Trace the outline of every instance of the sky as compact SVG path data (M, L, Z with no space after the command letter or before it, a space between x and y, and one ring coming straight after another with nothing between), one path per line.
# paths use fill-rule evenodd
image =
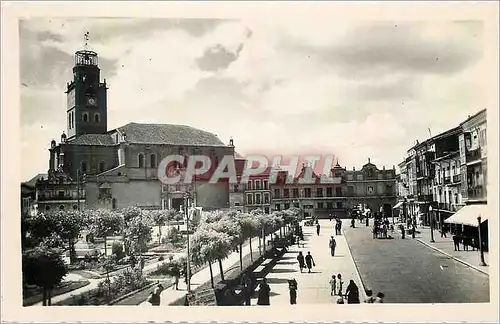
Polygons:
M98 52L101 75L108 84L108 130L133 122L184 124L215 133L226 144L232 136L236 150L240 155L259 154L274 155L310 154L335 155L342 166L358 169L370 159L376 166L390 168L405 159L407 150L419 141L454 127L471 115L486 107L483 90L478 82L484 69L484 30L480 21L432 22L361 22L339 23L331 19L308 21L281 21L276 17L273 21L196 19L91 19L34 18L20 21L21 129L22 141L21 178L26 180L48 169L48 149L52 138L58 140L66 127L66 83L71 80L75 52L84 47L84 32L89 31L89 48Z

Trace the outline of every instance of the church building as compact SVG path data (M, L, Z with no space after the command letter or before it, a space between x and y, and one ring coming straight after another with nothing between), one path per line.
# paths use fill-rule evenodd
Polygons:
M133 122L112 130L107 130L107 89L106 80L101 81L97 52L85 49L75 52L75 64L73 68L73 80L67 84L66 94L67 98L67 129L61 136L59 144L53 139L50 145L48 178L39 180L36 185L37 197L40 211L59 209L107 208L112 209L134 206L151 209L172 208L178 209L186 203L207 209L213 209L229 207L229 183L208 184L208 179L199 179L191 184L165 185L158 179L158 165L168 155L177 154L187 156L196 154L210 156L214 170L224 155L234 155L234 146L225 144L214 134L188 126L168 124L146 124Z

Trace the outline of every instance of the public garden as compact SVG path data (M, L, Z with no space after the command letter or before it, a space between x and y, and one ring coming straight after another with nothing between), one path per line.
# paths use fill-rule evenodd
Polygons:
M219 284L238 277L251 265L271 249L266 238L273 233L279 233L280 239L291 233L290 228L300 220L300 210L296 208L267 214L257 211L245 213L228 210L222 211L204 212L201 218L190 219L188 228L184 221L186 216L174 210L146 210L135 207L130 207L120 210L59 211L51 213L41 213L35 216L22 216L23 305L79 305L140 304L151 289L161 283L163 287L171 287L173 277L185 277L189 271L191 276L207 268L210 273L210 282L201 284L199 289L214 288ZM234 251L239 251L239 267L224 267L223 262ZM249 249L250 254L243 254L243 249ZM189 256L190 271L186 270ZM187 249L189 236L189 254ZM252 241L259 246L252 246Z

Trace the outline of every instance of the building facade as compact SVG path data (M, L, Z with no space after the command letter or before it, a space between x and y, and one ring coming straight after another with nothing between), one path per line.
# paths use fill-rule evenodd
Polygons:
M84 50L75 52L74 78L67 86L67 135L63 132L59 145L54 139L50 145L48 178L38 182L36 188L41 210L49 210L53 204L58 209L99 208L120 208L131 206L153 209L170 208L180 209L187 196L191 204L209 209L229 207L229 191L227 182L212 184L208 183L209 177L199 176L193 184L163 185L158 178L158 166L165 157L171 155L180 155L186 158L192 155L207 155L212 162L210 172L215 170L224 156L234 154L234 146L225 144L214 134L188 126L167 124L152 124L130 123L111 131L107 131L107 90L106 81L101 82L97 53ZM186 162L172 165L178 173L186 168Z
M463 132L459 138L460 166L462 177L462 182L461 191L465 204L473 204L478 203L485 204L487 201L487 121L486 110L482 110L475 115L469 118L461 124Z
M269 182L269 177L271 173L271 167L269 167L264 171L258 175L250 175L248 181L245 185L245 211L249 211L257 209L261 210L264 214L269 214L271 209L271 192Z
M325 177L317 174L308 166L303 166L301 173L296 177L290 177L286 173L278 174L278 180L275 184L271 184L272 210L283 210L293 206L303 209L305 217L327 218L331 215L343 218L349 217L349 212L363 205L373 212L384 211L388 217L392 217L392 207L396 204L397 196L395 167L388 170L384 168L381 170L369 161L359 170L348 171L337 163L331 170L330 181L322 181ZM314 184L304 184L299 181L307 175L312 175Z

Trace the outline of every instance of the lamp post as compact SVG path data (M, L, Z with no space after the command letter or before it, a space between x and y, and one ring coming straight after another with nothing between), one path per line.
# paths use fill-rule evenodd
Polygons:
M188 203L190 195L189 192L186 192L185 197L185 215L186 219L187 247L187 264L186 273L187 291L191 293L190 278L190 254L189 233L189 220L188 207Z
M435 242L434 237L433 226L434 224L433 220L434 220L432 216L433 216L433 210L432 206L429 206L429 210L430 228L431 238L430 242L433 243Z
M479 216L477 217L478 223L478 236L480 255L480 266L486 266L486 264L484 258L484 254L482 241L481 232L481 216Z

